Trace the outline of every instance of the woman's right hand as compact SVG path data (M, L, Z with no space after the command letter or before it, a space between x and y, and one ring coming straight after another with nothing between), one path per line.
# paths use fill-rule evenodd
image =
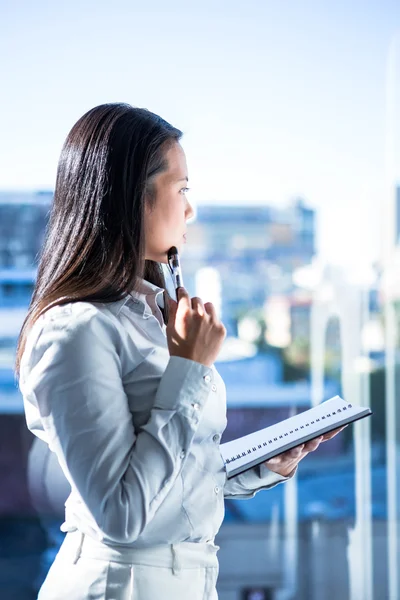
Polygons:
M203 303L201 299L197 297L190 298L185 288L181 287L177 290L178 303L168 297L169 307L169 315L166 330L169 351L171 356L178 356L192 360L211 367L218 355L226 335L226 329L217 316L215 308L211 302Z

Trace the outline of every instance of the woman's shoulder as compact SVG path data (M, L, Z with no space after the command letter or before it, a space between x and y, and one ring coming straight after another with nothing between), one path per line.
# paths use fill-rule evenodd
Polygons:
M149 353L143 352L137 340L132 338L126 330L109 303L78 301L52 306L43 312L28 332L24 351L21 361L21 373L28 373L47 354L47 360L65 363L66 358L75 360L88 360L90 356L95 360L109 359L110 353L117 357L121 362L123 372L132 368L133 364L137 365L143 361Z
M27 344L28 346L37 344L39 338L58 339L86 338L92 335L114 337L118 336L118 325L111 312L104 309L103 304L84 301L76 301L52 306L46 310L38 317L28 333L27 338Z
M104 315L113 320L113 316L118 314L120 306L126 302L125 297L124 299L111 302L107 302L85 301L81 300L65 302L64 303L60 302L46 309L41 315L38 320L42 322L50 322L80 319L84 318L84 315L88 316L93 315Z
M78 326L86 321L95 318L103 320L105 318L107 321L107 314L101 303L94 303L86 301L71 302L56 304L45 310L34 323L48 328L52 326L59 328L62 327L70 327Z

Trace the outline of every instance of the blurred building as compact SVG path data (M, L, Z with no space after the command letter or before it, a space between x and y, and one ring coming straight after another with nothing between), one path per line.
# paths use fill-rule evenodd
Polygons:
M0 192L0 269L14 268L23 269L29 268L37 264L38 254L43 243L46 224L53 193L49 191L41 191L37 192Z
M221 315L228 331L236 335L235 322L237 315L252 308L263 306L267 299L274 295L290 297L295 289L292 280L292 274L295 269L310 263L315 253L315 211L305 205L303 199L298 199L288 207L284 208L243 204L238 206L210 205L198 205L195 221L188 226L188 242L182 257L182 266L185 276L185 286L194 293L196 272L205 266L212 265L220 274L222 295Z
M15 384L13 370L17 338L29 304L35 282L39 252L43 243L48 216L53 194L47 191L40 192L0 192L0 412L8 414L19 413L22 407L19 391Z

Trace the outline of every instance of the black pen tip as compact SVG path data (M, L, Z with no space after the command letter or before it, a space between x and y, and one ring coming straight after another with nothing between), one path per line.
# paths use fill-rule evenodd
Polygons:
M168 251L168 257L170 257L175 254L178 254L178 251L176 247L174 246L172 246Z

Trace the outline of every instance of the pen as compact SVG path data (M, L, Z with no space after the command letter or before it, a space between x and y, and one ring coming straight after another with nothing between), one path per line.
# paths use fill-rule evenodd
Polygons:
M172 246L168 251L168 263L171 273L176 293L179 287L184 287L180 262L178 251L176 247Z

